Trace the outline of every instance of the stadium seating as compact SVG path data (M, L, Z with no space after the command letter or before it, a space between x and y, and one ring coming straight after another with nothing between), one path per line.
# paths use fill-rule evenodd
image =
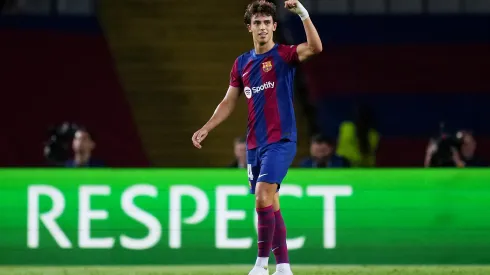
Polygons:
M187 0L170 2L152 1L131 2L123 1L106 1L101 3L101 22L105 27L108 40L117 61L117 67L132 107L134 116L140 131L142 140L153 163L159 166L226 166L232 157L233 138L245 133L246 121L246 104L242 102L231 119L218 128L204 144L204 150L197 151L190 142L192 134L207 121L228 88L229 74L235 58L252 46L249 36L243 24L243 8L247 1L195 1Z
M309 81L311 100L317 103L320 127L326 135L336 135L341 121L351 118L353 104L359 101L368 103L375 109L379 130L382 135L379 156L379 166L422 166L425 149L429 136L438 133L440 121L445 121L449 131L465 128L473 129L479 140L478 151L489 156L490 130L485 118L490 117L490 109L486 106L490 99L490 83L483 73L490 65L489 45L490 41L490 20L488 16L354 16L325 16L317 15L314 19L326 46L320 57L303 66ZM286 24L293 30L295 42L301 42L304 38L304 30L293 16Z
M48 138L47 132L49 127L64 121L72 121L85 125L94 134L97 143L96 156L103 159L108 166L145 166L149 164L139 139L137 130L132 122L131 112L118 81L116 73L113 69L111 55L95 18L3 17L0 21L0 35L2 39L2 59L0 63L2 99L0 103L0 119L3 131L0 137L0 166L40 166L45 164L43 153L43 144Z

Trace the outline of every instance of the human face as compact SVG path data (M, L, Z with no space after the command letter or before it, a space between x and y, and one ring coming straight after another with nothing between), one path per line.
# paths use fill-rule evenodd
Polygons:
M333 149L332 146L327 143L319 143L315 142L311 144L310 151L311 156L315 158L320 159L328 158L333 153Z
M78 153L88 153L93 150L95 144L88 133L84 131L77 131L74 137L72 147L73 145L73 150Z
M246 147L245 143L236 143L234 149L234 153L236 158L240 159L244 159L246 156Z
M273 37L273 33L276 29L278 23L274 22L272 16L268 16L260 14L252 15L251 23L248 27L249 32L252 33L253 38L255 42L261 45L265 45L271 41Z

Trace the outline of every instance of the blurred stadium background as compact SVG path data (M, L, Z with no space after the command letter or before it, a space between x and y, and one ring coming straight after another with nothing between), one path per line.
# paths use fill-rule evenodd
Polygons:
M240 139L246 131L246 104L240 104L230 119L210 134L202 150L195 150L190 137L210 116L227 89L231 67L235 58L254 46L242 20L245 7L250 0L100 0L0 0L0 43L2 51L0 70L2 97L0 101L0 122L3 127L0 142L0 196L22 192L13 188L12 171L21 168L38 168L49 169L77 166L77 153L95 160L88 165L115 169L140 168L139 172L177 168L191 171L241 166L243 156ZM298 68L295 92L299 140L295 167L328 168L318 173L334 173L329 168L366 168L380 178L394 168L403 175L427 166L487 167L490 162L490 76L490 0L303 0L324 42L325 49L321 55ZM305 39L300 19L281 8L276 41L285 44L300 43ZM490 171L483 167L477 173L478 189L467 194L480 194L481 208L487 195L490 202L490 189L480 185L490 178ZM447 181L456 194L466 189L456 185L473 172L462 172L449 179L437 178L430 192L436 192L439 181ZM366 138L371 148L367 162L359 161L359 139ZM80 147L73 156L72 143L79 129L85 129L88 137L79 136ZM479 255L465 260L463 264L489 264L489 258ZM355 134L363 122L368 130L362 138ZM0 240L0 257L12 248ZM6 239L13 229L0 225L0 232ZM486 224L479 227L480 236L487 236L490 229ZM48 182L57 177L51 173L48 178L30 179L39 182ZM450 257L440 261L448 264L461 264ZM460 152L458 159L450 152L451 147ZM488 238L479 248L489 250ZM247 185L245 172L238 172L243 178L243 186ZM16 261L3 260L0 264L13 265ZM87 173L88 181L100 179ZM480 208L482 219L490 216ZM453 274L489 274L483 272ZM96 146L86 145L91 139ZM419 177L422 182L432 177ZM335 158L346 160L347 166Z

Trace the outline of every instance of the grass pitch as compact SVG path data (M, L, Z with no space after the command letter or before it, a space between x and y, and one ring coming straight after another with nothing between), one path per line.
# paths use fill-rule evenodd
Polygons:
M211 275L215 274L224 275L247 275L251 267L231 265L229 266L222 265L220 266L161 266L149 267L145 266L139 267L130 266L110 267L0 267L0 275ZM297 265L292 267L295 275L490 275L490 266L301 266ZM270 274L274 273L274 266L271 266Z

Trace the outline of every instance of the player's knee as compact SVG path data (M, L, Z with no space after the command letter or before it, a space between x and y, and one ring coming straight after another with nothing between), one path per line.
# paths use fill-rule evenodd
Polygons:
M258 184L256 190L255 194L256 200L256 205L258 208L262 208L267 207L273 204L275 195L276 193L277 185L275 184L261 183L262 184Z
M265 194L256 194L256 205L258 208L262 208L270 206L273 202L273 198L271 198Z

